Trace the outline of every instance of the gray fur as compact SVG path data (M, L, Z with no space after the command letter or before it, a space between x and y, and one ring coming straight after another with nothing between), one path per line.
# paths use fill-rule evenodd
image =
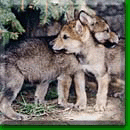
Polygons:
M8 117L15 120L24 120L28 119L28 117L17 113L12 110L11 105L13 101L14 100L21 89L24 80L27 80L33 83L38 81L40 83L37 85L36 94L35 92L36 101L39 101L40 103L44 103L44 98L46 94L50 80L54 80L61 75L65 75L70 76L81 70L78 68L79 64L74 55L70 54L62 54L64 53L57 54L53 53L53 51L49 48L45 42L38 39L27 39L29 40L22 41L20 45L17 47L12 48L14 49L9 49L6 53L4 57L2 56L1 55L0 72L0 79L1 79L0 83L2 86L2 91L0 97L0 111L6 115Z

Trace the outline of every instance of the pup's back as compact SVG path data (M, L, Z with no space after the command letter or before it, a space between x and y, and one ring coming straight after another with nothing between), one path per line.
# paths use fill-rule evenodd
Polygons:
M2 61L0 64L0 84L2 87L0 90L2 90L2 94L0 94L0 111L10 118L16 120L24 120L28 119L28 116L22 115L15 112L13 110L10 106L11 106L13 100L15 99L23 84L24 80L28 80L32 83L36 83L38 84L35 95L39 101L43 101L48 88L49 82L56 79L56 78L62 74L71 75L75 74L79 69L78 66L78 62L75 57L74 55L68 54L70 55L59 53L61 54L55 54L49 47L46 42L43 41L38 39L29 39L24 41L23 41L16 47L9 49L8 50L5 55L1 56L0 60Z

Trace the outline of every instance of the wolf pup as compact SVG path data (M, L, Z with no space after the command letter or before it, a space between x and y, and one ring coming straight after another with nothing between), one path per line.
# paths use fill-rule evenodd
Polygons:
M104 46L107 43L118 44L118 37L115 33L111 31L108 25L105 21L105 20L97 16L92 17L83 11L81 11L79 15L78 20L71 21L65 25L63 27L57 38L53 42L53 49L57 51L58 50L65 49L67 54L70 53L74 53L79 60L82 66L82 68L86 74L90 73L94 74L98 83L98 93L97 91L95 110L98 111L104 111L106 107L107 100L108 86L111 79L111 75L116 76L120 78L120 74L124 72L124 51L120 46L114 47L116 48L111 49L111 53L108 53L109 49ZM103 44L99 44L99 42L101 43ZM85 96L84 99L86 98Z
M8 50L4 56L0 58L1 61L0 66L0 82L2 91L0 94L0 111L4 114L9 118L15 120L28 120L30 117L27 115L20 114L15 112L11 106L12 103L15 99L20 90L21 90L24 80L27 80L32 83L37 83L37 86L35 94L35 101L41 103L39 104L44 103L44 98L48 88L49 82L52 80L56 80L58 77L58 84L59 88L58 93L60 93L59 96L58 100L59 104L66 106L67 105L68 94L69 88L71 84L71 76L74 75L74 77L78 93L82 90L83 92L84 97L86 97L85 89L85 85L84 72L81 71L79 62L77 60L73 54L63 54L65 53L56 54L49 48L47 43L44 41L37 39L28 39L26 40L21 42L18 47L15 47ZM82 107L85 108L86 106L86 98L84 99L80 99L83 98L79 95L77 95L77 105Z
M106 47L106 50L107 58L108 56L110 60L110 57L115 57L115 54L118 52L114 50L118 49L117 48L122 50L121 53L122 56L120 57L122 61L124 60L123 56L124 56L124 43L120 40L119 42L118 34L117 36L115 32L111 32L110 27L107 22L106 20L99 16L94 15L92 16L93 15L90 16L87 12L86 13L83 9L78 16L80 17L79 20L81 20L82 24L87 24L90 30L92 35L98 44L102 44ZM119 74L123 77L121 78L120 79L118 74L118 77L114 75L111 75L111 78L110 85L114 87L119 87L123 89L124 89L125 84L124 81L124 77L123 79L124 75L123 73ZM107 49L108 48L113 48L116 47L116 49ZM120 95L121 94L122 96L122 91L121 93L117 93ZM113 62L116 62L115 58ZM123 69L124 71L124 67L120 67ZM117 95L116 93L113 95ZM115 46L119 45L118 46L118 47ZM123 54L122 53L123 50ZM89 85L89 82L88 83Z

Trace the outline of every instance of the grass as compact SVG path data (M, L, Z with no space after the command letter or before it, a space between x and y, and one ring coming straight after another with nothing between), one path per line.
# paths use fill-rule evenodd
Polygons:
M56 105L52 104L54 105L47 105L41 104L27 103L24 98L22 94L21 93L22 101L23 102L17 102L17 105L18 103L20 107L16 110L18 111L16 112L29 115L34 116L39 116L48 115L48 114L53 112L56 107Z
M35 87L34 87L29 84L25 83L23 88L22 90L17 97L16 101L15 99L15 105L14 103L13 107L18 113L25 114L33 116L38 116L47 115L51 113L53 113L57 106L57 104L35 104L34 101L34 94L36 90L35 91ZM50 82L50 87L48 88L48 92L45 98L45 100L46 100L50 101L48 100L56 99L58 97L57 92L57 87L56 89L57 82L52 82L51 84Z

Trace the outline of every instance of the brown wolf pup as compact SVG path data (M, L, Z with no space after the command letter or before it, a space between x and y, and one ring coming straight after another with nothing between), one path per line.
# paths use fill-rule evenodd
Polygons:
M58 102L62 105L67 106L68 91L71 84L71 77L73 74L76 81L76 86L78 91L82 90L83 92L84 97L86 97L85 89L84 76L84 72L81 71L79 62L77 60L73 54L63 54L65 53L56 54L49 48L47 43L44 41L37 39L27 39L29 40L22 41L20 45L17 47L12 48L8 50L4 56L3 58L1 55L0 61L1 59L0 68L0 83L2 91L0 94L0 111L4 114L9 118L15 120L26 120L30 118L29 116L20 114L15 112L11 106L12 103L21 89L21 88L23 84L24 80L28 80L29 82L37 84L36 92L35 93L35 97L36 103L38 102L41 103L39 104L44 103L44 98L48 88L49 82L58 78L59 82L58 83L59 88L61 88L58 93L60 93ZM88 98L82 99L81 95L77 95L77 104L82 107L86 107L86 99ZM64 90L61 89L64 88Z
M115 76L121 78L120 74L124 73L124 49L119 46L116 47L111 49L106 48L105 46L110 44L111 43L113 48L113 45L118 44L118 37L115 33L111 31L108 25L105 20L97 16L93 16L93 17L89 16L86 12L82 11L81 11L79 15L78 20L71 21L65 25L63 27L60 33L56 39L53 43L53 48L55 51L65 49L67 54L70 53L74 53L80 62L82 66L82 69L88 74L92 73L95 76L98 83L98 89L95 108L96 111L104 111L105 107L106 107L107 99L108 85L110 81L111 76ZM82 96L82 92L78 94ZM99 44L99 42L101 43L103 44ZM85 96L84 99L86 98Z
M108 48L114 48L118 42L119 47L120 46L119 48L122 48L124 51L124 42L120 41L122 40L119 41L118 36L119 35L117 35L113 32L111 32L110 27L105 19L104 19L99 16L93 15L93 16L88 14L88 13L82 10L78 16L80 16L79 21L80 19L83 24L87 24L88 25L91 32L96 41L100 44L102 44L106 46ZM124 85L125 85L124 81L117 78L116 76L112 75L111 74L111 79L109 87L110 86L116 88L116 87L124 89ZM107 55L107 56L112 57L112 56L114 57L116 52L115 49L106 49ZM89 86L93 85L95 86L97 85L91 82L87 82ZM118 93L119 98L121 95L122 97L123 92L122 94L123 90L121 93ZM117 96L116 92L113 96L117 97L116 94ZM121 58L121 60L124 60L124 58L122 58L124 55L123 53L123 56ZM125 75L121 74L122 77L125 77L123 76ZM116 62L116 60L113 61Z

